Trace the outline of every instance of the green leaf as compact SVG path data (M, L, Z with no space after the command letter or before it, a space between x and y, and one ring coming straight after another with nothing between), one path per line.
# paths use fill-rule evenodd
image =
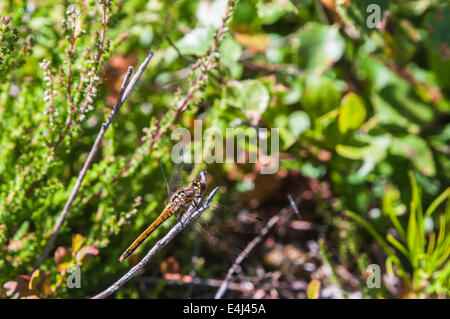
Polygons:
M405 232L400 222L397 217L396 208L395 210L394 202L398 201L400 197L400 193L397 188L390 187L386 187L382 198L382 202L383 212L388 215L392 223L396 229L399 233L402 239L405 240L406 236Z
M419 16L423 14L432 3L432 1L426 0L417 0L413 1L401 1L395 4L395 12L401 13L402 15L413 16Z
M392 154L404 157L410 160L418 171L427 176L435 176L436 172L435 166L432 153L426 142L421 138L417 136L413 135L407 135L403 137L393 137L392 143L390 147L390 151Z
M370 82L376 91L383 89L387 85L393 81L393 77L392 73L387 66L377 59L372 57L367 51L366 47L362 47L359 51L357 57L356 64L357 62L357 71L358 75L361 79L370 81ZM365 45L370 46L371 41Z
M181 53L185 55L203 55L209 47L212 36L212 30L205 28L196 28L179 40L176 44Z
M288 117L284 114L279 114L274 118L273 122L275 127L279 129L279 135L283 143L282 148L284 150L288 148L293 144L295 143L296 139L288 127Z
M387 125L393 125L406 128L410 132L419 132L419 126L411 122L400 113L394 106L377 94L373 94L370 99L374 107L376 113L379 119L380 123Z
M310 71L318 74L322 73L330 67L343 56L345 42L339 33L339 28L313 22L308 22L305 26L299 33L299 37L300 43L298 51L299 55L302 60L301 66L307 71Z
M406 234L408 250L410 251L410 260L414 268L418 268L418 255L421 253L420 248L420 241L419 236L421 236L419 227L416 216L417 216L418 205L417 198L417 186L413 177L413 175L410 171L410 176L412 188L412 192L413 194L410 206L410 213L408 221L407 230Z
M282 16L290 12L294 13L298 12L297 8L288 0L276 0L268 2L269 1L264 1L260 0L256 5L258 16L261 20L263 24L272 24L282 17Z
M341 94L332 80L327 77L323 76L313 76L309 77L302 97L301 102L304 108L313 118L317 118L337 108L339 105L341 97Z
M450 27L450 8L449 4L443 1L437 10L430 11L426 16L424 24L430 32L430 36L432 48L437 55L442 57L442 49L446 47L448 49L450 41L450 36L448 31ZM450 82L447 72L446 81L448 86ZM446 64L447 71L450 64Z
M293 134L294 136L298 137L310 128L311 122L309 117L307 113L303 111L295 111L289 115L288 118L288 126L290 130Z
M234 83L235 87L239 90L239 95L237 105L242 109L244 113L250 120L253 124L257 124L261 117L261 116L267 108L269 104L269 92L265 86L258 80L247 80L243 81Z
M84 237L82 235L78 234L74 234L72 237L72 254L75 254L81 247L84 241Z
M220 51L220 58L222 62L226 65L231 65L239 61L239 57L240 58L243 51L243 49L241 45L230 36L228 36L221 42Z
M425 213L425 216L431 216L436 209L446 198L449 199L450 197L450 187L446 187L448 188L442 193L432 202L428 208Z
M341 105L338 119L338 123L339 131L343 134L350 130L358 129L365 121L367 112L363 100L359 96L353 93L348 93L343 99Z
M358 160L364 159L365 155L366 157L367 147L357 147L339 144L335 147L336 152L341 156L349 159Z
M326 167L321 165L316 167L311 163L309 162L307 162L302 165L301 166L301 172L303 176L310 178L318 178L324 175L327 171Z
M413 197L413 199L412 199L415 203L416 208L417 212L417 219L419 235L418 237L420 248L420 253L424 253L425 239L426 234L425 231L425 225L423 215L423 210L421 196L421 191L414 177L414 176L413 172L409 172L413 193L412 191Z
M25 235L28 230L29 226L30 223L28 221L24 221L16 232L13 237L13 241L17 241L21 239Z
M242 64L239 63L239 59L243 51L242 46L230 36L228 36L221 42L220 49L220 57L221 61L224 65L230 69L231 74L233 78L240 78L242 74L243 68Z
M406 248L395 238L392 235L388 234L387 237L386 236L388 242L389 242L396 248L407 258L409 257L409 254Z
M260 112L264 112L268 106L269 98L269 93L265 86L258 80L246 80L241 82L241 89L242 99L243 103L242 108L246 110L256 110Z
M304 80L305 79L301 77L297 77L293 82L289 91L283 98L283 103L287 105L295 104L295 103L299 102L303 94Z
M394 252L392 250L387 243L378 233L373 226L357 214L351 211L345 210L344 214L350 217L366 229L379 243L382 247L385 252L389 255L395 256Z

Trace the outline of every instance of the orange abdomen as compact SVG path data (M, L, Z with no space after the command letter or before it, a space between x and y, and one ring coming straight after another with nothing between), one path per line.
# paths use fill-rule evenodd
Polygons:
M126 250L121 256L119 259L120 263L124 260L134 252L151 233L155 230L166 220L176 212L172 206L168 205L153 223L134 241Z

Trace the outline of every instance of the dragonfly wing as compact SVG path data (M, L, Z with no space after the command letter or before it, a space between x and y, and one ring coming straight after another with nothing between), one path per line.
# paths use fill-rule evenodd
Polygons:
M243 251L243 247L235 241L229 237L218 231L213 230L211 226L206 224L199 220L193 221L194 226L199 233L204 237L206 241L214 247L227 252L234 257L236 257Z
M172 192L172 193L181 188L182 184L183 161L184 147L184 146L182 147L180 151L179 156L176 160L176 163L173 169L172 168L172 172L168 185L169 193Z
M232 229L237 232L246 233L258 233L261 228L263 227L264 221L258 214L248 212L247 210L242 210L236 211L216 202L211 202L209 205L211 214L210 219L214 219L216 218L229 223Z
M168 195L169 198L173 193L170 188L166 178L164 169L160 161L160 166L163 176L165 184L167 189Z

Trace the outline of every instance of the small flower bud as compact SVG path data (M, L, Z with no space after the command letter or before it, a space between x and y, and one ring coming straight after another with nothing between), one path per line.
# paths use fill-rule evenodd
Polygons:
M9 17L5 16L2 16L1 19L4 25L5 23L5 25L9 24L10 21Z

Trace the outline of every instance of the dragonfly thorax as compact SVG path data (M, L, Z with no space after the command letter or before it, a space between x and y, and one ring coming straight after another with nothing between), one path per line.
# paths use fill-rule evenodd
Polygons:
M178 189L172 196L168 205L172 206L174 211L186 210L188 205L192 203L195 199L199 199L203 196L206 186L205 182L201 178L196 178L192 183L185 187Z
M184 188L182 188L175 192L172 196L169 203L169 206L173 207L174 211L178 211L180 208L184 207L192 201L193 200L189 200L189 197Z

